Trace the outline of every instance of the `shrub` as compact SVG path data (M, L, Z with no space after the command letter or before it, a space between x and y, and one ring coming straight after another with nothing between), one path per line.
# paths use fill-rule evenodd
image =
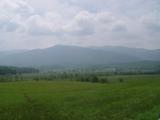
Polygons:
M34 77L33 80L38 81L40 80L39 77Z
M99 82L99 80L97 76L95 75L93 75L89 77L89 81L94 83Z
M95 75L82 75L84 76L80 76L78 79L79 81L84 82L91 82L96 83L94 82L99 82L99 80L97 76Z
M124 80L123 78L119 78L119 82L121 83L125 81Z
M99 81L99 82L104 83L109 83L108 78L101 78Z

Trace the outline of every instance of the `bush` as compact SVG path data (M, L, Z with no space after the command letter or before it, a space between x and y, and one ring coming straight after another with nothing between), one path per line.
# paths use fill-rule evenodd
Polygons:
M125 81L124 80L123 78L119 78L119 82L121 83Z
M33 80L38 81L40 80L39 77L34 77Z
M80 76L79 79L79 81L84 82L89 82L88 76Z
M89 77L89 81L94 83L99 82L99 80L97 76L95 75L93 75Z
M94 83L99 82L99 80L97 76L95 75L82 75L84 76L80 76L78 79L79 81L84 82L93 82Z
M108 78L101 78L99 81L99 82L104 83L109 83Z

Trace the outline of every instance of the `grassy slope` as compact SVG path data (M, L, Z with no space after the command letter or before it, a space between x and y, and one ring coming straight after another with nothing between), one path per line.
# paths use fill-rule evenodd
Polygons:
M158 114L160 111L160 75L150 76L144 76L123 76L125 81L124 83L117 83L116 81L117 77L110 77L109 79L114 81L113 83L107 84L82 83L76 82L26 82L4 83L0 83L0 120L135 120L153 120L157 119Z

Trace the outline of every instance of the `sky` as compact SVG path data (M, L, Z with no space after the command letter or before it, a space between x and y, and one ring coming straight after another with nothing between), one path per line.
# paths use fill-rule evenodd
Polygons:
M25 49L30 49L45 48L50 47L56 45L66 45L89 46L121 46L152 49L160 49L160 0L0 0L0 50Z

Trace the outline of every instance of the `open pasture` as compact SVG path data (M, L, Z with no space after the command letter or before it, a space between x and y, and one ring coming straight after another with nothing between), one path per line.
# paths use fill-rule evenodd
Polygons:
M76 82L78 81L42 81L44 80L36 81L26 81L8 82L4 82L0 83L0 120L157 120L160 112L160 75L129 75L127 76L112 76L108 77L109 83L101 84L103 83ZM124 81L120 83L117 79L120 77L122 77Z

